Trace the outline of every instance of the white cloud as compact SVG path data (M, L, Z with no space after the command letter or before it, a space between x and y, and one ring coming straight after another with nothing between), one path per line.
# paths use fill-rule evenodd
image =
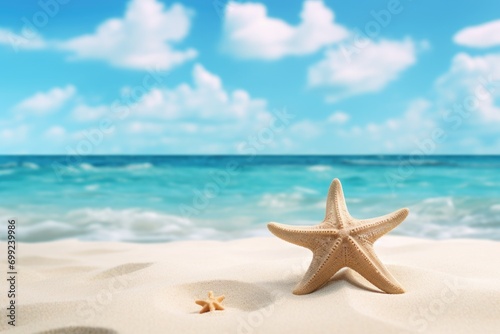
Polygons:
M323 132L323 126L321 126L316 122L308 120L302 120L294 123L290 128L290 132L295 138L299 137L305 139L310 139L319 137Z
M400 115L396 117L386 119L379 122L372 122L362 125L357 125L341 129L338 133L338 137L342 141L348 140L356 152L381 153L399 153L404 152L408 153L417 149L419 141L426 140L431 134L432 130L437 127L436 116L432 114L432 110L433 104L428 100L421 98L410 101L406 110Z
M410 153L414 152L447 153L465 152L482 153L494 153L499 148L492 138L496 140L498 132L498 125L500 121L500 54L492 54L480 56L472 56L465 53L460 53L453 58L450 69L435 81L435 97L431 100L421 98L411 101L404 113L398 116L380 121L348 127L340 127L336 133L330 133L332 142L343 141L349 141L349 146L354 152L375 153ZM320 142L329 140L323 136L310 146L318 146ZM434 140L435 135L441 133L440 140ZM318 121L318 126L328 123Z
M93 121L98 119L104 116L109 111L109 107L105 106L106 105L91 106L81 103L83 104L79 104L73 109L72 114L75 119L79 121Z
M330 87L332 92L326 99L331 102L344 98L364 93L380 91L396 78L405 70L416 62L417 47L410 38L400 41L381 40L377 42L367 41L366 47L354 50L352 54L347 54L343 47L327 50L324 59L311 66L308 73L308 84L312 87Z
M160 133L164 131L164 126L161 124L156 123L148 122L133 121L128 124L127 132L131 133L132 134L155 133Z
M363 124L349 126L345 123L348 119L347 114L340 112L335 113L323 120L301 120L290 126L280 139L280 143L288 143L288 148L293 152L301 151L311 153L391 153L410 152L419 148L418 143L428 138L437 126L435 117L431 112L433 104L428 100L420 98L410 102L406 110L399 116L382 120L378 122L370 122ZM340 119L345 120L344 124L338 123Z
M50 143L61 144L63 140L68 140L68 145L74 145L85 138L84 132L93 131L100 126L100 120L108 120L114 128L112 134L106 134L106 140L93 153L118 152L169 152L178 153L182 146L183 152L202 153L212 149L214 153L221 152L237 152L237 146L249 136L268 126L273 117L266 100L252 97L250 93L242 89L227 89L220 78L206 69L200 64L194 64L192 71L192 81L183 83L173 87L160 87L152 88L136 103L132 105L128 98L118 99L111 104L89 105L86 99L76 94L76 88L70 85L62 88L57 87L45 92L40 92L18 104L13 110L28 110L33 113L44 114L64 108L71 116L66 123L41 128L36 126L33 135L39 135ZM26 136L26 128L15 130L14 125L19 121L25 122L29 120L25 117L5 123L10 128L0 132L0 139L11 142L15 141L16 136ZM122 89L123 94L131 94L130 90ZM49 149L61 149L57 145ZM129 113L124 114L125 106Z
M228 52L238 57L260 59L278 59L290 55L300 55L313 53L325 46L339 41L348 36L347 30L334 22L334 14L322 1L314 0L305 0L300 16L301 20L297 26L293 26L282 20L268 16L267 9L264 4L256 3L244 3L230 2L226 7L223 25L223 45Z
M389 119L383 123L383 130L399 130L405 133L411 134L415 133L415 130L420 130L425 132L425 130L437 126L433 117L431 117L430 110L433 105L431 101L422 98L418 98L410 102L406 111L402 117Z
M210 121L225 120L239 120L252 118L257 119L262 119L266 118L266 114L267 103L265 100L252 98L249 93L244 90L238 89L231 91L227 91L223 86L222 80L219 77L208 71L200 64L196 64L193 68L192 74L193 80L192 85L184 83L172 89L164 88L156 88L147 93L139 103L133 108L142 116L147 116L165 119L187 119L191 118L202 119Z
M183 83L173 87L158 87L150 89L136 104L127 104L124 98L121 103L113 102L113 104L92 106L87 104L83 98L76 99L77 105L72 109L72 120L80 122L90 122L89 127L97 126L100 118L108 117L112 122L114 127L113 136L106 135L106 141L98 147L101 152L119 147L122 152L178 152L182 148L183 152L196 153L209 152L235 152L238 145L250 135L266 127L273 116L269 110L266 100L252 97L249 92L242 89L227 89L220 77L210 72L200 64L194 64L192 71L192 81ZM80 132L68 135L74 142L82 139ZM130 109L126 117L119 116L115 111L124 111L123 105ZM131 93L126 89L122 89L123 94ZM55 135L56 129L50 132Z
M454 105L459 104L468 112L480 116L472 119L478 119L486 123L500 121L500 107L499 103L500 95L500 54L491 54L480 56L472 56L465 53L459 53L453 59L450 69L436 81L436 89L443 109L451 109Z
M331 123L342 124L347 123L350 118L351 117L347 114L341 111L338 111L333 113L328 117L327 121Z
M188 35L191 23L192 12L180 4L174 4L167 9L161 2L154 0L132 0L128 5L124 18L109 19L97 27L95 33L81 36L60 43L59 47L72 52L77 59L99 59L118 67L138 69L169 69L194 58L197 53L194 49L176 50L173 45L180 42Z
M28 34L17 34L8 29L0 28L0 44L9 45L16 51L24 49L25 50L33 50L42 49L46 47L46 43L41 37L37 35L32 33Z
M66 134L66 131L64 127L60 126L52 126L47 130L45 131L44 136L50 139L55 140L60 140L64 138Z
M69 100L74 96L76 92L76 88L70 84L65 87L56 87L46 92L39 92L28 98L20 102L14 109L19 110L35 113L40 115L56 111L60 108Z
M0 140L1 138L3 144L10 143L19 143L25 140L27 136L29 128L28 126L24 124L25 125L19 125L14 127L2 129L0 132Z
M456 33L453 38L454 42L460 45L477 48L485 48L500 45L500 20L495 20L482 24L465 28Z

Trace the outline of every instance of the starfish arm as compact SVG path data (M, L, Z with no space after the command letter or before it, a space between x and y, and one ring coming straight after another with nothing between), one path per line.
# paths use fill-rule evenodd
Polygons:
M216 310L224 310L224 307L220 304L217 302L215 302L214 305Z
M200 312L200 314L205 313L209 311L209 305L207 304L200 310L199 314Z
M409 212L408 208L404 208L380 217L368 219L361 220L357 220L356 223L357 227L351 230L351 234L352 233L359 235L359 236L372 244L378 239L382 236L390 231L399 225L408 216Z
M196 300L195 303L201 306L203 306L207 305L207 302L205 301L200 300Z
M332 229L325 229L319 228L315 226L294 226L271 222L267 226L271 233L280 238L291 243L314 250L318 245L318 235L325 234L335 234L338 232Z
M381 290L390 294L399 294L404 293L404 290L400 284L390 273L378 258L374 252L372 245L368 243L360 244L353 238L349 236L348 240L351 250L350 254L351 256L348 265L351 269L355 270L371 283Z
M208 303L208 305L210 312L215 311L215 308L214 303L210 302L212 303Z
M343 228L349 219L350 215L347 208L346 203L343 192L342 186L339 179L334 179L331 184L329 188L327 199L325 218L324 221L328 223L333 227L339 229Z
M336 272L346 265L343 259L343 255L342 238L337 238L333 243L331 249L328 253L324 252L324 249L316 249L313 253L313 259L308 269L303 278L294 289L293 294L300 295L311 293L327 283Z
M217 297L216 299L218 303L221 303L225 298L225 296L219 296L221 297Z

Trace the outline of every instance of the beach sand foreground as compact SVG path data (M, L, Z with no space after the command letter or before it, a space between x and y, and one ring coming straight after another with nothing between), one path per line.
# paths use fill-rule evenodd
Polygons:
M400 295L389 295L380 292L355 272L343 269L328 285L309 295L296 296L290 293L307 268L311 257L310 251L275 238L253 238L226 242L194 241L159 244L65 241L18 245L18 289L15 329L8 325L4 314L0 329L15 333L313 333L489 333L500 332L500 242L473 240L435 241L392 236L385 236L374 245L378 255L407 292ZM226 297L223 303L226 310L199 314L200 306L195 304L195 299L205 299L209 290ZM0 299L5 306L8 298L2 291Z

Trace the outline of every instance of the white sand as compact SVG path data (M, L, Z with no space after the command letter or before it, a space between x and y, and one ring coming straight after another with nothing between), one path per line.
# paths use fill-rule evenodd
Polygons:
M271 237L222 242L203 241L160 244L137 244L66 241L37 244L21 244L19 248L18 271L17 327L11 333L290 333L416 333L420 332L443 333L500 333L500 242L473 240L431 241L390 236L385 236L375 245L378 255L408 292L401 295L389 295L379 292L357 274L349 270L342 271L325 287L310 295L296 296L291 293L293 286L300 280L312 257L308 250ZM217 295L224 294L226 310L198 315L199 306L193 300L205 297L209 289ZM3 281L0 301L6 306L6 285ZM0 325L0 330L8 329L4 315Z

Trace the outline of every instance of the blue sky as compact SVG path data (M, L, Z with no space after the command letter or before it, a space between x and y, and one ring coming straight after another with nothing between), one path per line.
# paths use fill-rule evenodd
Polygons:
M131 0L127 1L22 0L0 4L0 154L238 154L400 154L492 154L500 152L500 5L497 1L457 1L450 3L427 1L376 1L352 3L338 1L300 0L255 2L214 0L194 1Z

